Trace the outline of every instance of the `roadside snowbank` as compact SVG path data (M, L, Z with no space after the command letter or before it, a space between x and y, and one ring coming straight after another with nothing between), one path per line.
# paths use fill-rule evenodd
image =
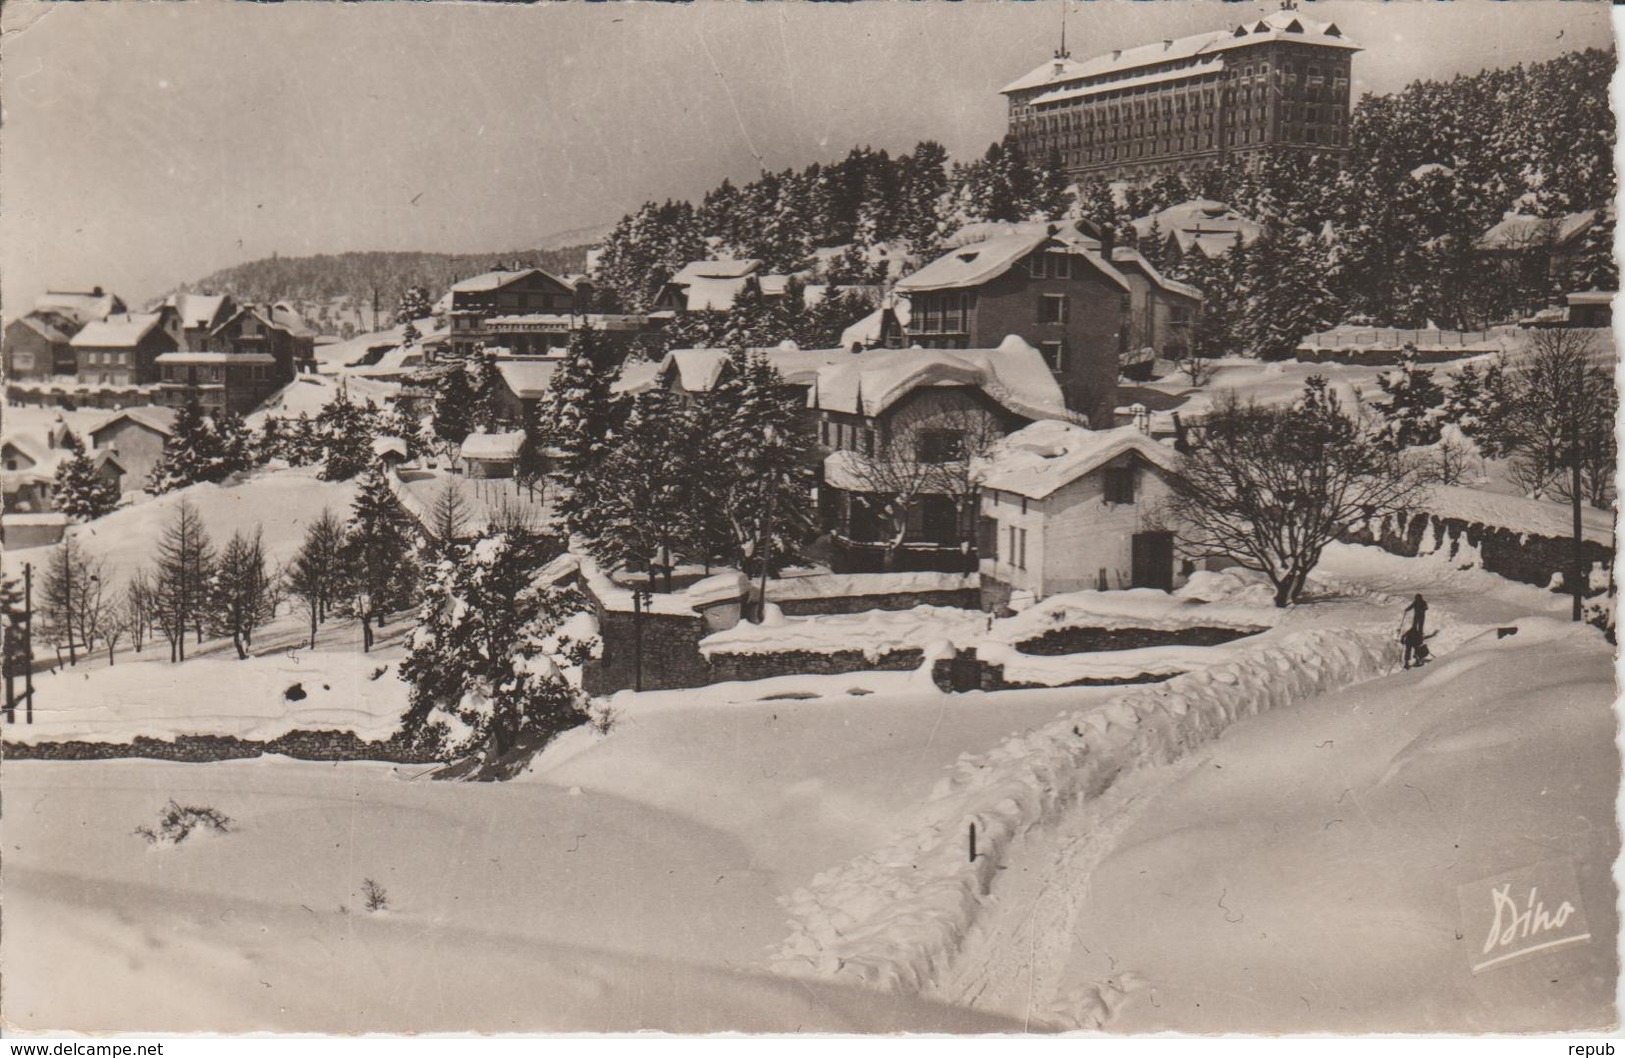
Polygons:
M793 932L769 962L779 973L856 980L881 989L918 991L929 983L959 948L1010 841L1065 805L1099 795L1126 769L1175 760L1237 721L1391 671L1399 663L1399 647L1388 629L1323 628L1293 633L1239 652L1225 663L1118 697L1099 707L1065 715L978 756L963 756L933 792L923 827L888 846L819 875L784 901L792 919ZM973 864L967 858L968 826L975 823L979 856Z

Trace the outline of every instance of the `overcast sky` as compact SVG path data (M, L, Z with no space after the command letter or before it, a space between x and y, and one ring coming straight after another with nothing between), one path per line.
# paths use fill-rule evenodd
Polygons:
M106 286L134 302L233 263L264 256L374 249L493 251L522 248L560 231L609 223L648 198L697 197L726 176L742 183L761 170L835 159L858 143L905 151L921 138L939 139L956 158L976 155L1004 131L1004 104L996 89L1045 60L1057 45L1060 2L753 4L708 0L689 6L566 3L532 7L405 3L263 5L215 3L6 4L0 14L0 283L7 312L25 311L42 289ZM1334 20L1366 50L1354 59L1354 91L1393 91L1411 80L1547 58L1566 50L1611 43L1608 5L1544 0L1373 3L1368 0L1325 0L1304 5L1310 15ZM1279 6L1254 2L1097 0L1066 5L1073 56L1228 26Z

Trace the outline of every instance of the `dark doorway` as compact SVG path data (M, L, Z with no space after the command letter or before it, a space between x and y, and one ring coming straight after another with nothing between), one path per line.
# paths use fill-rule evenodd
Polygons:
M1173 537L1171 532L1140 532L1132 537L1132 588L1153 588L1170 592L1173 587Z

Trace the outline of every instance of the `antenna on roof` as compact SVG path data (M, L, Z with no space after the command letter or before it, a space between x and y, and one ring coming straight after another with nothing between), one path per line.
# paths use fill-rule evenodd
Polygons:
M1060 60L1064 60L1069 59L1070 55L1066 43L1066 7L1065 0L1060 4L1061 14L1061 24L1060 45L1054 55L1055 59Z

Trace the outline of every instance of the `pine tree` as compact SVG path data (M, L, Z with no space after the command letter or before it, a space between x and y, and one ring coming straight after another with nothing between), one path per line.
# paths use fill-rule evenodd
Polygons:
M212 437L213 464L207 468L206 481L223 481L233 475L251 470L256 462L253 439L242 417L233 411L224 410L211 414L207 421L207 428Z
M593 536L598 471L615 442L624 416L623 403L611 392L612 373L600 333L589 328L573 333L567 356L554 375L543 405L542 426L548 448L556 452L553 474L559 488L555 504L568 532Z
M213 635L230 637L239 659L245 659L255 631L274 618L278 603L278 584L268 567L260 529L256 527L252 537L236 531L223 550L209 586L210 597L208 609Z
M1381 373L1377 382L1388 400L1372 402L1383 422L1376 434L1377 442L1390 451L1435 444L1440 440L1440 429L1446 417L1444 389L1435 380L1433 371L1420 368L1414 358L1415 349L1407 347L1408 356L1395 371Z
M171 427L170 436L166 438L162 455L150 475L148 487L152 492L161 494L209 479L208 475L219 463L216 434L210 427L194 393L182 404Z
M432 427L435 437L448 447L456 447L473 431L476 399L469 375L459 366L442 375L435 385L432 413Z
M362 622L364 652L371 649L375 624L381 628L388 615L410 604L416 578L412 560L413 543L411 526L378 466L371 466L362 474L341 553L349 591L340 608Z
M495 430L504 425L500 399L503 383L494 357L480 345L469 366L473 399L472 410L473 425L477 429Z
M377 409L370 404L364 409L353 404L344 392L336 392L319 413L314 423L314 430L322 449L322 468L318 476L325 481L344 481L354 478L373 463L372 444L376 437Z
M208 587L215 568L215 552L195 507L184 497L177 506L158 543L153 589L154 615L171 648L171 662L185 661L185 636L190 629L200 635L208 614Z
M409 324L415 321L427 318L433 315L433 306L428 290L420 285L413 285L402 292L397 307L396 324ZM409 340L406 344L412 344Z
M577 589L536 583L536 575L557 552L555 544L531 532L509 530L489 532L430 566L424 595L400 674L413 688L403 728L413 737L445 756L461 757L476 753L492 764L522 743L539 742L584 721L586 700L580 689L580 668L599 651L597 639L572 626L572 618L590 611L590 603Z
M72 518L83 521L93 520L111 512L118 506L121 496L116 482L98 477L93 461L81 452L58 464L51 493L57 509Z
M596 486L595 537L587 543L591 555L612 566L635 564L651 568L666 565L668 591L676 555L700 535L692 521L699 512L693 494L700 478L694 420L680 400L663 387L640 394L633 400L618 444L601 465Z

